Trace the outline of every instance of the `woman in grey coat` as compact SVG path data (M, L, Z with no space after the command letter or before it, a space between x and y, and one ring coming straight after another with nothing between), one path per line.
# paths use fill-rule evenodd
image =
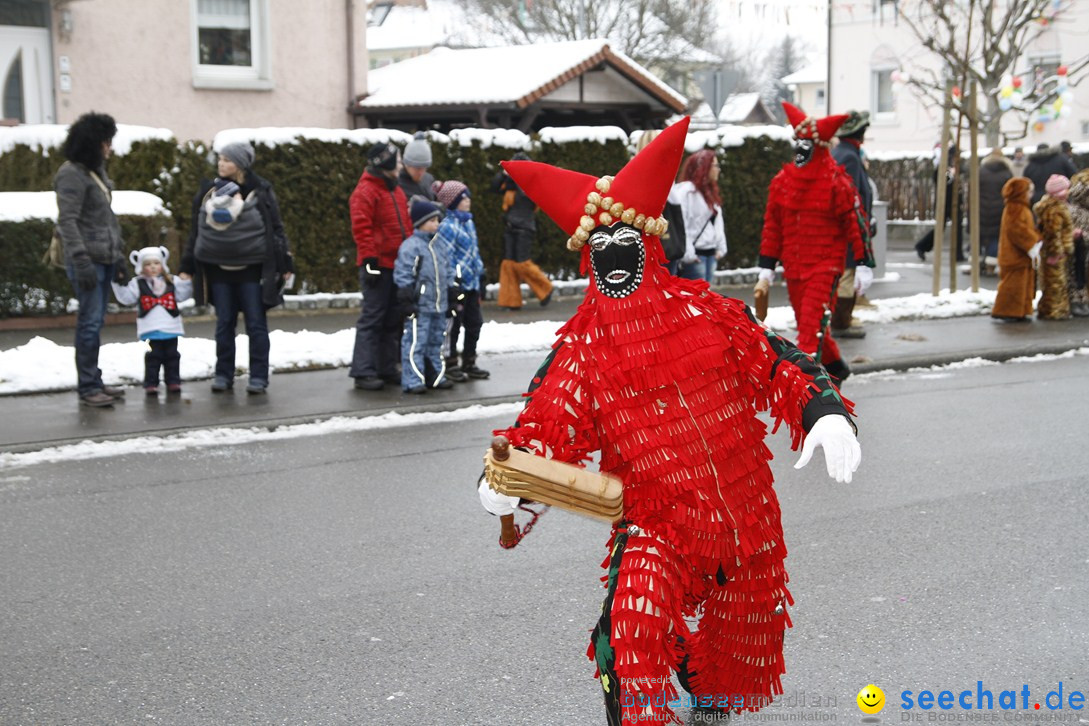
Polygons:
M60 168L54 179L58 210L57 232L62 242L68 277L72 284L79 307L76 326L75 345L79 397L81 404L94 407L109 407L124 395L124 389L104 385L98 364L100 339L111 282L123 264L122 243L120 225L111 207L111 183L105 171L105 161L109 157L117 128L113 118L106 114L88 113L80 117L70 126L62 151L67 160Z

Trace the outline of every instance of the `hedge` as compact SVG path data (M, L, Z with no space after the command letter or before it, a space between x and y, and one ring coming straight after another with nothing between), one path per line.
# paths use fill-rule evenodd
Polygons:
M0 275L0 319L17 315L57 314L64 313L67 301L75 295L64 271L44 264L42 258L50 242L55 224L54 220L32 219L20 222L0 221L0 257L4 262ZM128 241L133 249L153 245L165 245L170 250L171 259L175 259L179 247L177 234L170 218L163 216L124 216L119 217L124 239Z

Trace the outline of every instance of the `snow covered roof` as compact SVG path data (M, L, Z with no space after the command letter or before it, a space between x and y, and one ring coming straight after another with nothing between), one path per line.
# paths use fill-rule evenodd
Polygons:
M672 110L679 112L686 106L687 100L629 57L610 48L607 40L596 39L459 50L436 48L429 53L370 71L368 78L369 95L359 102L360 109L497 104L510 104L522 109L604 61Z
M718 120L723 123L742 123L749 122L766 123L774 120L774 116L766 109L758 92L732 94L728 97L718 115Z
M781 82L787 85L791 85L817 83L825 83L827 79L827 65L824 63L817 63L805 67L782 78Z

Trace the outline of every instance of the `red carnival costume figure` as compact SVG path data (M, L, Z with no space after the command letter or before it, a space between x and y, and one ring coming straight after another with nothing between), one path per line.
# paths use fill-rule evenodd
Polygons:
M793 163L785 165L773 179L769 189L760 252L761 280L772 280L777 261L782 263L790 301L795 314L798 348L810 354L820 353L820 361L838 383L847 377L850 371L828 329L824 314L834 308L838 281L844 270L846 254L850 253L858 263L858 270L867 269L858 280L867 286L873 261L868 257L862 234L869 222L863 218L857 191L851 178L829 153L830 140L848 116L837 115L815 120L785 101L783 106L794 130L795 154Z
M659 236L666 228L661 212L682 156L688 119L665 130L614 177L598 178L530 161L504 162L504 168L530 198L567 232L590 280L585 298L534 379L516 426L496 432L538 455L569 463L584 462L593 451L601 451L600 469L622 479L624 513L609 542L607 596L587 655L596 661L610 725L678 721L669 704L677 695L669 679L675 671L688 691L720 707L754 711L781 692L783 630L789 626L785 548L760 410L770 410L777 424L788 423L795 447L805 439L800 467L818 446L824 446L829 475L849 482L861 456L845 403L820 365L756 321L745 304L711 293L705 281L682 280L667 273ZM479 492L485 508L497 516L512 512L518 500L497 493L482 482ZM684 619L702 613L698 632L690 633Z

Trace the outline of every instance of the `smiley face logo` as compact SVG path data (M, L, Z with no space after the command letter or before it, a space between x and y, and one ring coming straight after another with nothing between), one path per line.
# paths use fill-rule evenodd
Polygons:
M859 691L856 699L859 709L866 714L875 714L881 711L885 703L885 695L882 690L873 684L869 684Z

